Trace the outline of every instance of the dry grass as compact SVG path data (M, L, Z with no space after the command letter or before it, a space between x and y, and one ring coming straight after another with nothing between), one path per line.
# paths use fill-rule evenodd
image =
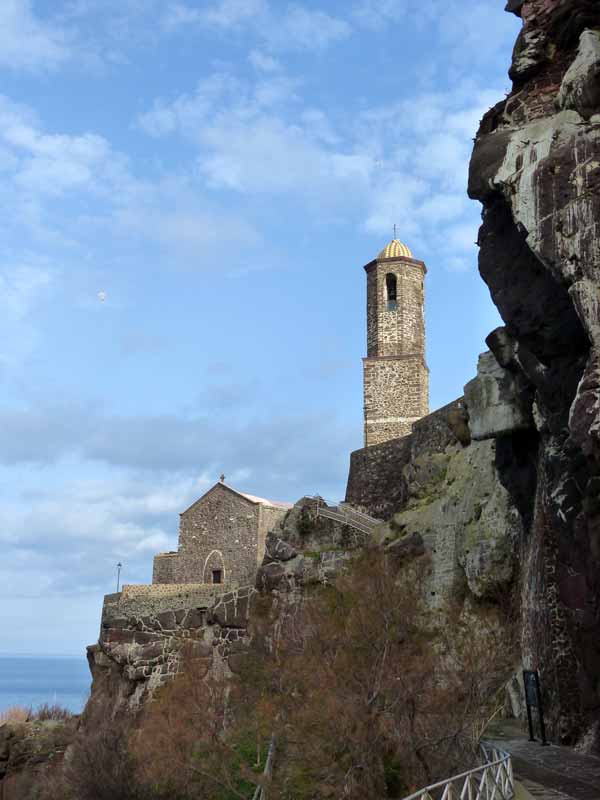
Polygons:
M14 706L1 711L0 712L0 724L13 723L24 723L31 719L32 715L31 709L28 709L21 706Z
M16 705L8 708L0 712L0 725L8 723L42 722L47 721L55 721L66 722L72 719L74 715L67 709L57 704L52 704L44 703L34 711L30 708Z
M57 704L52 704L44 703L38 707L33 715L33 719L40 722L49 720L56 721L68 721L74 716L69 710Z

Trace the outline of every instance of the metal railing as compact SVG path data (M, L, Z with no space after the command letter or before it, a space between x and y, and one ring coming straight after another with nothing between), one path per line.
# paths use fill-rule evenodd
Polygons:
M342 502L329 504L322 497L316 497L317 504L316 509L316 515L334 520L340 522L367 534L372 533L374 529L381 521Z
M269 748L265 765L262 775L262 783L257 786L253 796L253 800L267 800L268 786L272 775L275 752L275 736L273 735L270 741Z
M407 797L403 800L511 800L514 796L514 781L512 765L510 754L502 750L481 743L480 750L484 763L480 766L447 779L423 788Z

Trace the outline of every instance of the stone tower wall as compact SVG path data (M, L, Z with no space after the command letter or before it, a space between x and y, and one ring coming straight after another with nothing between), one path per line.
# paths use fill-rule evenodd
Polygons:
M365 417L364 428L365 446L370 446L409 434L415 421L428 414L428 393L429 375L428 370L420 356L406 356L401 358L395 357L367 358L363 360Z
M429 412L429 376L425 361L424 284L425 266L423 262L408 258L377 259L365 267L367 274L367 358L363 360L364 380L364 442L367 447L409 434L415 421ZM387 277L390 273L396 277L396 309L388 310L387 295Z
M367 357L409 355L420 354L424 361L425 355L424 289L424 264L407 259L398 260L386 259L375 263L369 268L367 280L367 320L368 332ZM386 276L393 273L397 281L397 310L387 311Z

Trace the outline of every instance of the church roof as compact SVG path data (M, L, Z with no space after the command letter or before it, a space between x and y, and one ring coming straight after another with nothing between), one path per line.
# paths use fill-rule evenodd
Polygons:
M293 506L293 504L285 502L278 501L274 501L241 492L238 492L234 489L237 493L254 503L271 506L276 508L291 509Z
M274 501L245 493L239 491L221 481L220 481L214 485L197 500L192 503L182 514L185 514L198 504L211 492L217 487L221 486L239 496L242 497L252 503L280 509L291 509L294 505L291 503Z
M413 258L411 250L398 239L392 239L389 243L378 255L376 259L397 258Z

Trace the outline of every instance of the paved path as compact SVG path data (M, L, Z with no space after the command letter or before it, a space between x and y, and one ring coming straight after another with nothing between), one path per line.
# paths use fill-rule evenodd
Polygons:
M522 798L538 800L600 800L600 758L578 753L569 748L555 745L543 746L538 742L529 742L527 735L521 732L515 724L503 723L490 732L489 741L506 750L511 754L515 776L521 785Z

